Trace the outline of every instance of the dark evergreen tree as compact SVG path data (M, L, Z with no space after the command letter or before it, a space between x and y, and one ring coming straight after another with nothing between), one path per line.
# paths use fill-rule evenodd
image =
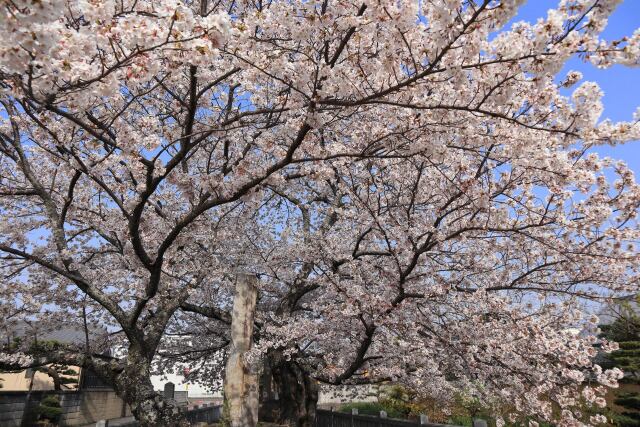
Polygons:
M48 423L56 425L60 418L63 413L60 402L58 397L54 395L49 395L44 397L39 406L38 411L40 420L45 421Z
M607 325L601 325L602 337L619 343L620 349L608 355L602 364L606 367L617 367L625 372L625 377L621 380L622 388L615 394L614 403L622 410L614 411L611 416L615 424L621 427L640 427L640 393L636 391L629 391L630 385L640 385L640 316L638 312L638 297L632 300L624 301L610 308L615 315L615 320Z

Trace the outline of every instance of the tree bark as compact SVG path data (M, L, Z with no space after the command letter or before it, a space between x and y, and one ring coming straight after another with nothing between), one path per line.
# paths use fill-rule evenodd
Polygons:
M317 381L309 376L302 366L294 360L287 360L278 352L273 352L268 357L269 368L273 377L273 381L277 395L277 400L268 403L272 404L276 403L274 422L294 427L313 427L315 422L319 387Z
M60 377L56 369L51 366L52 365L47 365L45 369L46 369L47 374L51 377L54 384L54 390L59 391L61 390L61 382Z
M183 410L174 399L166 399L163 394L155 391L150 379L151 359L133 347L129 351L124 369L115 377L113 382L117 392L130 407L134 416L141 427L161 426L174 427L184 427L189 426Z
M30 369L34 371L45 370L54 378L56 390L61 388L60 374L49 364L56 364L80 366L84 369L90 369L115 391L118 395L131 409L140 426L146 427L155 426L184 427L189 426L183 410L174 399L166 399L163 393L155 391L150 379L151 363L154 353L153 349L138 342L131 341L128 350L126 359L120 359L97 355L86 355L70 349L63 349L48 353L46 358L42 357L35 363L28 365L0 362L0 369L7 370L19 370ZM25 404L27 408L31 398L33 382L33 377L29 382L29 388ZM21 425L28 425L30 417L24 417Z
M229 421L232 427L252 427L257 425L258 419L258 397L257 364L250 365L245 358L245 353L251 350L255 309L257 297L256 277L240 273L237 278L233 305L231 329L231 345L225 370L224 392L228 408Z

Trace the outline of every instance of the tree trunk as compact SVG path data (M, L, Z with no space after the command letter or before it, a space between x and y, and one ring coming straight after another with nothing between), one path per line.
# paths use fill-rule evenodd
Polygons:
M313 427L315 423L319 386L295 360L287 360L278 353L272 353L269 357L269 363L278 400L269 402L272 404L277 402L276 407L275 422L293 427Z
M258 401L257 364L250 365L245 358L245 353L251 349L252 343L255 308L257 296L256 277L240 273L237 278L233 305L231 329L231 345L225 370L224 392L226 402L228 406L228 414L231 427L253 427L257 425L258 419Z
M134 416L141 427L161 426L174 427L184 427L189 426L182 408L172 399L166 399L163 394L154 390L150 378L151 359L146 357L134 348L130 348L124 370L115 377L114 383L117 392L130 407Z
M46 369L47 374L51 377L54 384L54 390L59 391L61 390L61 382L60 377L56 369L51 366L52 365L47 365L45 369Z

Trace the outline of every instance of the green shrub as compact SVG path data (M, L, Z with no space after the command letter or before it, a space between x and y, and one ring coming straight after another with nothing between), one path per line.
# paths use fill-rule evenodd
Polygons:
M466 427L471 427L473 418L471 416L463 415L454 415L449 418L448 423L449 424Z
M620 427L640 427L640 420L635 413L625 412L621 414L615 414L611 417L613 425Z
M37 341L32 343L29 348L28 353L35 355L39 355L43 354L45 355L57 350L64 346L59 341L53 340L46 340L44 341Z
M48 395L41 401L38 408L38 412L40 419L47 420L52 423L56 423L59 419L63 412L58 397L54 395Z
M637 393L621 393L615 398L614 403L617 405L627 408L635 410L640 410L640 395Z
M625 301L617 304L616 311L621 314L611 324L601 325L602 337L619 342L619 349L607 355L605 360L600 364L605 368L617 367L626 373L620 384L640 385L640 316L637 307L640 302L640 297L636 297L635 303ZM615 426L622 427L640 427L640 394L635 390L624 390L620 388L614 392L614 402L617 406L612 408L610 416Z
M416 410L417 408L415 404L415 394L403 387L396 385L386 389L379 401L391 418L391 413L396 414L392 418L407 418L412 414L417 414Z

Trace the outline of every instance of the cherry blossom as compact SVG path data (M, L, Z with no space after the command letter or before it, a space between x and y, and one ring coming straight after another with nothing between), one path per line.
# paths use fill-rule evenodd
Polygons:
M616 41L599 37L619 0L564 0L539 21L505 27L522 1L380 1L372 4L338 0L296 2L51 0L5 2L0 12L0 267L4 276L0 309L7 317L96 323L112 331L114 344L126 349L122 358L104 360L93 349L57 354L93 368L123 396L142 425L186 425L178 406L154 392L149 377L152 369L179 370L198 363L189 376L215 384L227 345L234 280L238 273L258 274L259 297L254 350L246 358L271 368L281 383L303 377L280 401L297 410L281 416L297 425L308 425L313 414L315 381L333 385L396 381L447 402L460 392L492 407L513 406L508 421L531 417L565 426L602 423L602 418L584 415L581 406L599 407L608 387L615 387L623 373L593 364L596 324L585 312L583 303L638 291L639 186L625 163L596 154L598 146L623 144L640 138L638 113L627 122L602 121L602 90L574 71L558 76L567 60L577 55L599 67L639 65L640 31ZM615 350L615 343L602 342L603 351Z

